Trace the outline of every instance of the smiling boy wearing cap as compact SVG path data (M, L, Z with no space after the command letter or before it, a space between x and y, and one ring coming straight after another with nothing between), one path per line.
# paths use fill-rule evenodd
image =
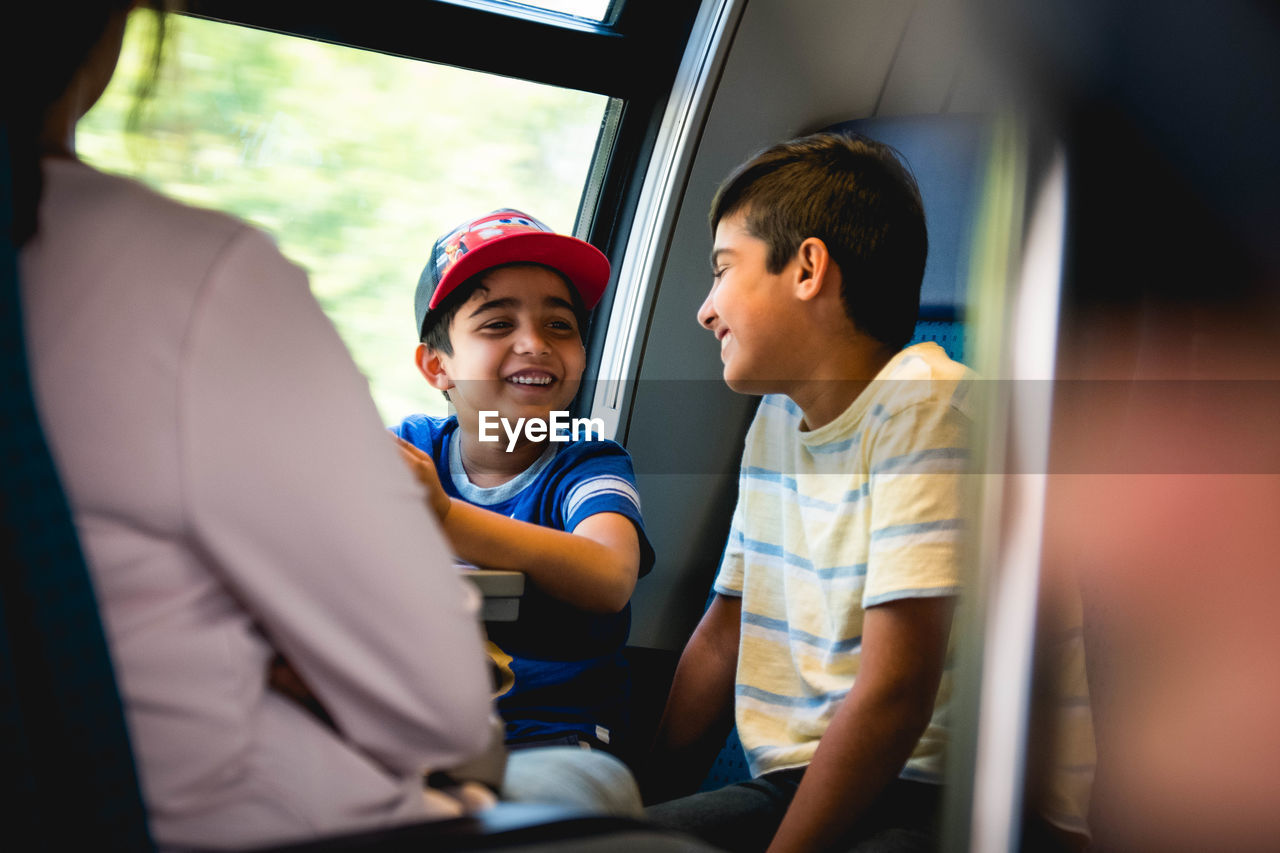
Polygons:
M510 747L572 743L603 749L617 748L629 687L622 650L629 630L629 600L637 579L652 567L654 553L645 535L630 457L620 444L596 437L567 441L531 440L527 434L510 442L481 440L481 412L516 423L520 418L550 420L551 413L565 410L577 392L586 360L581 329L608 282L609 261L589 243L556 233L520 211L501 210L465 223L437 241L418 285L414 304L421 339L414 360L427 381L448 396L458 413L445 419L414 414L392 430L412 447L405 454L429 490L431 502L458 556L481 567L524 571L528 580L518 622L488 624L489 638L510 661L513 685L496 699Z

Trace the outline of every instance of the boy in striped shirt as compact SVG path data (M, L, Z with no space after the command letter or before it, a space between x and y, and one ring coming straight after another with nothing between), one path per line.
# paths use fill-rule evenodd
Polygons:
M712 207L714 283L697 317L720 341L724 380L734 391L764 395L745 442L736 509L712 602L682 655L657 739L653 766L676 778L718 747L730 718L735 719L753 780L650 807L649 817L733 850L856 849L888 840L929 849L938 805L949 684L945 673L953 606L959 590L962 523L960 483L968 453L965 370L933 343L904 347L914 331L927 246L923 211L916 183L889 148L865 138L821 133L774 146L744 164L721 186Z

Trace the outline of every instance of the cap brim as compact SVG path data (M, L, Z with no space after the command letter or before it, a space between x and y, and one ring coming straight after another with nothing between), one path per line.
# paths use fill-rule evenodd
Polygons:
M494 238L467 252L452 265L433 293L428 309L435 309L445 297L466 280L487 269L506 264L519 262L543 264L560 272L574 285L588 311L596 306L608 283L611 267L603 253L589 243L566 235L541 232L527 232Z

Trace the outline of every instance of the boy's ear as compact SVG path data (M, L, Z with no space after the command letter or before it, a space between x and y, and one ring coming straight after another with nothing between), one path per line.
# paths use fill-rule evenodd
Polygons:
M438 390L446 391L454 386L454 382L449 378L444 362L440 353L421 342L417 347L415 353L415 362L418 369L430 384Z
M836 269L825 244L820 238L810 237L803 240L796 252L797 274L794 285L796 297L803 301L809 301L817 297L828 284L828 275Z

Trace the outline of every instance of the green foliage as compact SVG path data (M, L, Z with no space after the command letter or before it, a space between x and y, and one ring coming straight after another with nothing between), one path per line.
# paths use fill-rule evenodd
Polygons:
M132 17L120 66L110 88L77 129L77 153L98 168L137 177L174 198L231 213L271 232L286 255L309 271L312 288L367 377L382 416L389 424L414 411L444 412L445 402L414 369L413 289L434 239L461 221L504 206L522 209L562 231L571 230L608 100L601 96L194 18L172 16L160 86L136 129L128 123L138 79L145 75L151 40L148 15Z

